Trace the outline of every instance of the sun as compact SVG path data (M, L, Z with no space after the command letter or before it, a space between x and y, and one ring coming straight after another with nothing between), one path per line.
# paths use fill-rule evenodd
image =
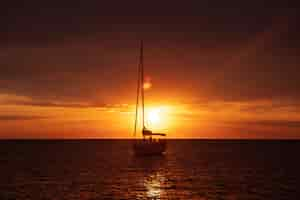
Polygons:
M170 119L169 118L169 111L168 107L164 106L158 106L154 107L150 107L146 108L145 113L145 124L147 128L149 128L154 131L162 131L166 129L168 127Z
M145 107L144 114L145 112L144 119L145 127L150 130L156 132L165 132L169 130L170 127L171 129L172 124L172 120L175 118L172 118L173 108L173 107L166 105L153 105ZM142 116L138 117L138 124L141 125L142 125L141 117ZM139 110L140 115L142 111L143 110Z
M161 110L157 108L153 108L155 109L150 109L147 114L147 119L151 126L152 125L158 125L156 124L160 123L161 119L160 112L161 114Z

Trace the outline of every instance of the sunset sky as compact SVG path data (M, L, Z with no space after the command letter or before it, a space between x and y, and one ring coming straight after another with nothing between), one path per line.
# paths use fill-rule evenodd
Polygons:
M144 55L145 75L152 87L146 91L146 107L147 125L155 131L166 132L169 138L300 138L300 68L300 40L299 15L300 9L286 1L215 1L181 1L185 4L169 3L159 3L127 4L127 1L116 2L110 1L104 5L101 1L39 1L35 0L19 3L11 2L1 5L0 30L0 138L127 138L132 137L140 39L144 40Z

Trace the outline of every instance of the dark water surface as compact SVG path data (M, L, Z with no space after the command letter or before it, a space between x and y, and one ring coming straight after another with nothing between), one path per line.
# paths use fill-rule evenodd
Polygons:
M200 140L178 140L168 141L167 153L161 157L135 157L131 151L131 141L127 140L41 140L36 140L0 141L0 199L76 199L203 199L300 199L300 141L248 141Z

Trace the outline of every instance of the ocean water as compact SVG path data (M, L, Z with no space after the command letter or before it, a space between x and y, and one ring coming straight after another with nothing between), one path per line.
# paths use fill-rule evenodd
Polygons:
M274 141L212 140L169 140L166 155L158 157L135 157L131 150L132 141L128 140L32 140L6 141L2 140L0 144L0 199L20 199L24 200L49 199L53 200L70 199L154 199L231 199L300 199L300 141Z

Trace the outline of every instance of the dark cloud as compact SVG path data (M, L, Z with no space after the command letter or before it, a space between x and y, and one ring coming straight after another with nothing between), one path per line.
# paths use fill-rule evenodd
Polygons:
M273 16L294 16L297 12L297 7L289 2L277 1L249 1L231 0L226 2L215 0L206 1L170 2L142 2L116 2L88 1L84 2L80 1L69 1L69 0L41 2L37 0L31 0L23 3L7 2L3 3L0 10L2 14L1 25L2 43L31 44L51 44L54 42L61 42L70 37L86 37L98 33L109 33L108 38L112 38L119 37L121 32L133 32L143 36L153 38L158 37L163 32L171 33L174 32L179 32L190 36L185 38L194 40L191 36L196 37L200 34L206 39L225 38L225 39L232 38L233 39L259 31L272 20Z
M43 2L34 0L16 4L7 2L1 6L0 30L0 93L17 94L41 100L35 104L61 106L46 102L65 101L61 105L72 105L67 102L98 102L102 104L134 101L136 68L138 59L138 39L145 38L145 61L146 71L152 78L154 84L153 91L163 99L168 98L173 90L173 99L190 92L194 97L232 101L264 99L290 99L297 102L299 95L299 45L298 7L289 2L277 1L200 1L191 1L183 3L148 3L144 5L115 2L89 1L55 1Z

